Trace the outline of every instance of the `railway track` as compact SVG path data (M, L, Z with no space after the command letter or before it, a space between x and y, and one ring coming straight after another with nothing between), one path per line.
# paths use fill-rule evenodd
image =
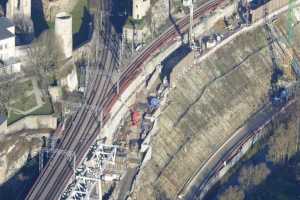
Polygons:
M63 156L57 154L50 159L26 197L27 200L39 199L42 200L51 200L58 199L72 175L72 170L67 161ZM89 148L95 140L100 130L99 123L95 119L94 113L88 110L80 109L74 117L74 120L71 126L67 127L64 131L65 133L60 144L59 148L71 151L74 151L77 157L76 162L76 166L80 164L81 160ZM151 53L160 48L164 43L164 42L176 37L187 30L187 26L189 22L189 17L187 16L178 22L177 25L182 33L178 33L174 27L170 28L161 35L161 37L154 41L144 50L133 61L122 74L120 78L120 93L124 92L128 86L137 76L141 71L140 69L143 64L143 62L151 57ZM88 93L88 97L87 102L94 106L100 107L104 110L103 114L105 119L109 118L109 112L119 96L116 92L116 85L110 86L110 80L101 76L96 76L95 80L92 84L92 89ZM204 4L194 12L194 18L197 18L206 12L213 9L223 2L223 0L213 0ZM103 52L102 59L107 60L109 52L104 50ZM111 29L108 24L106 27L106 34L110 34ZM106 7L110 5L104 4L103 7ZM101 1L105 3L110 1Z

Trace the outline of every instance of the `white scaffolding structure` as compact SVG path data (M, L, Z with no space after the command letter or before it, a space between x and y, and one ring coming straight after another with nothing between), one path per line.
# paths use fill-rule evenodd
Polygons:
M63 194L60 199L63 200L90 200L91 194L94 188L97 187L98 189L98 199L102 200L102 181L105 181L105 175L110 165L114 166L117 152L118 146L112 145L106 145L98 141L90 148L86 157L80 167L77 168L76 173L76 178L75 182L71 183Z

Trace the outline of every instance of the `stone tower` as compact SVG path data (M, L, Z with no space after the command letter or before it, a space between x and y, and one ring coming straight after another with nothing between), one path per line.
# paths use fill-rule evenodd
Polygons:
M55 32L56 36L58 36L61 41L61 46L65 57L68 58L72 56L73 45L72 30L72 15L68 13L65 12L61 12L56 15L55 22Z
M31 18L31 0L8 0L6 7L6 16L11 19L18 15Z

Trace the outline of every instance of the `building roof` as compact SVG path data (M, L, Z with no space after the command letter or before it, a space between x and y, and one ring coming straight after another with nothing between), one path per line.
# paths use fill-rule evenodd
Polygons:
M2 27L0 27L0 40L7 39L7 38L14 37L14 34L13 34L9 31L5 29L2 29Z
M13 22L9 19L5 17L0 17L0 25L1 29L6 29L10 27L14 26Z
M6 117L5 116L0 114L0 125L6 121Z
M14 26L13 22L9 19L5 17L0 17L0 40L9 38L14 36L14 34L7 30L9 28Z

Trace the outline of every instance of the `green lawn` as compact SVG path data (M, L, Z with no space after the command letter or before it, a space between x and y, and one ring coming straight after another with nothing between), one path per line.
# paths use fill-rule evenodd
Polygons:
M8 126L9 125L23 118L25 116L23 115L18 114L13 111L9 111L7 122Z
M53 108L50 102L48 100L43 106L35 110L31 113L29 114L32 115L48 115L53 113Z
M18 114L13 111L9 111L8 118L7 122L8 124L9 125L27 116L34 115L49 115L53 113L53 108L50 102L48 100L43 106L35 110L27 115Z
M84 14L84 8L88 9L89 8L88 4L89 6L88 0L78 0L78 1L77 5L76 5L71 13L72 15L73 29L73 33L77 33L79 30L82 23L82 19Z
M21 86L23 90L26 91L32 91L33 90L33 86L31 78L30 80L25 80L27 81L17 83L17 84L20 88Z
M29 110L37 105L36 99L34 94L27 96L24 95L12 104L11 107L15 108L22 111L26 111Z

